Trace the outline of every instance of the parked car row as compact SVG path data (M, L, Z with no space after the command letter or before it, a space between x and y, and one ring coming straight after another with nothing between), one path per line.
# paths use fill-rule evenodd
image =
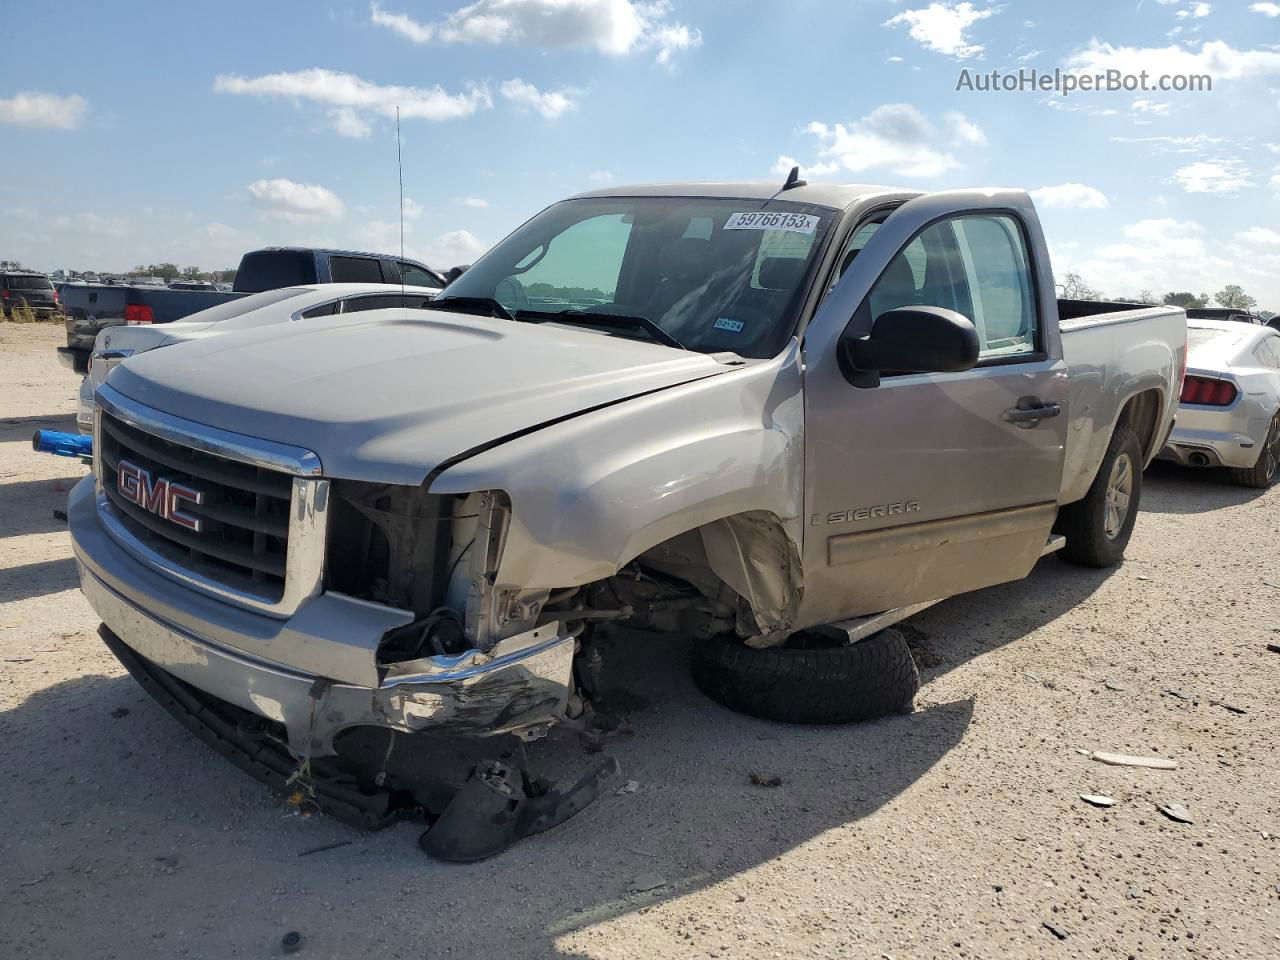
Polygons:
M69 283L62 288L62 306L66 316L67 346L57 349L61 362L79 373L86 373L90 354L97 334L106 327L128 324L166 324L188 317L193 313L255 293L291 286L325 283L369 283L441 289L446 281L440 274L418 261L387 255L340 250L288 247L274 247L249 252L242 256L231 291L225 293L208 284L194 289L159 286Z

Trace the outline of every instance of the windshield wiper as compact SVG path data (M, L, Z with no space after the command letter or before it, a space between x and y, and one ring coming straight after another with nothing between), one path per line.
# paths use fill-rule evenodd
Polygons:
M452 310L456 312L487 316L513 321L515 317L504 305L495 299L482 297L454 296L456 297L437 298L422 305L426 309Z
M537 313L557 322L594 326L641 329L648 333L652 338L664 345L684 350L689 349L676 338L649 318L637 315L626 315L575 309L569 309L557 312ZM533 311L517 311L524 317Z

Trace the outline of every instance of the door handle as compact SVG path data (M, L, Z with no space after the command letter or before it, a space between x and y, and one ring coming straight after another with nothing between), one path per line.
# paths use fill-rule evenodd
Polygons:
M1032 426L1041 420L1056 417L1061 414L1060 404L1052 403L1041 404L1033 400L1025 405L1021 404L1004 412L1004 420L1020 426Z

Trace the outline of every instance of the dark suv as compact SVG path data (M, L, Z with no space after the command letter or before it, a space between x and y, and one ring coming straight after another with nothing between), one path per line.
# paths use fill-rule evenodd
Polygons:
M0 305L5 319L12 319L15 307L21 307L25 302L39 317L47 317L60 312L59 299L52 282L46 275L30 272L9 271L0 273Z

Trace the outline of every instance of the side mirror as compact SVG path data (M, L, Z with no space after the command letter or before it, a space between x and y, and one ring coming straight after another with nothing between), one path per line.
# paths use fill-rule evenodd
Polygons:
M881 371L910 372L955 372L971 369L977 362L979 351L978 335L971 321L955 311L936 307L921 306L900 308L886 312L876 319L868 337L860 338L845 333L838 342L837 355L841 372L852 385L860 387L879 386Z
M451 283L459 277L470 268L470 264L465 264L451 267L445 275L446 282Z

